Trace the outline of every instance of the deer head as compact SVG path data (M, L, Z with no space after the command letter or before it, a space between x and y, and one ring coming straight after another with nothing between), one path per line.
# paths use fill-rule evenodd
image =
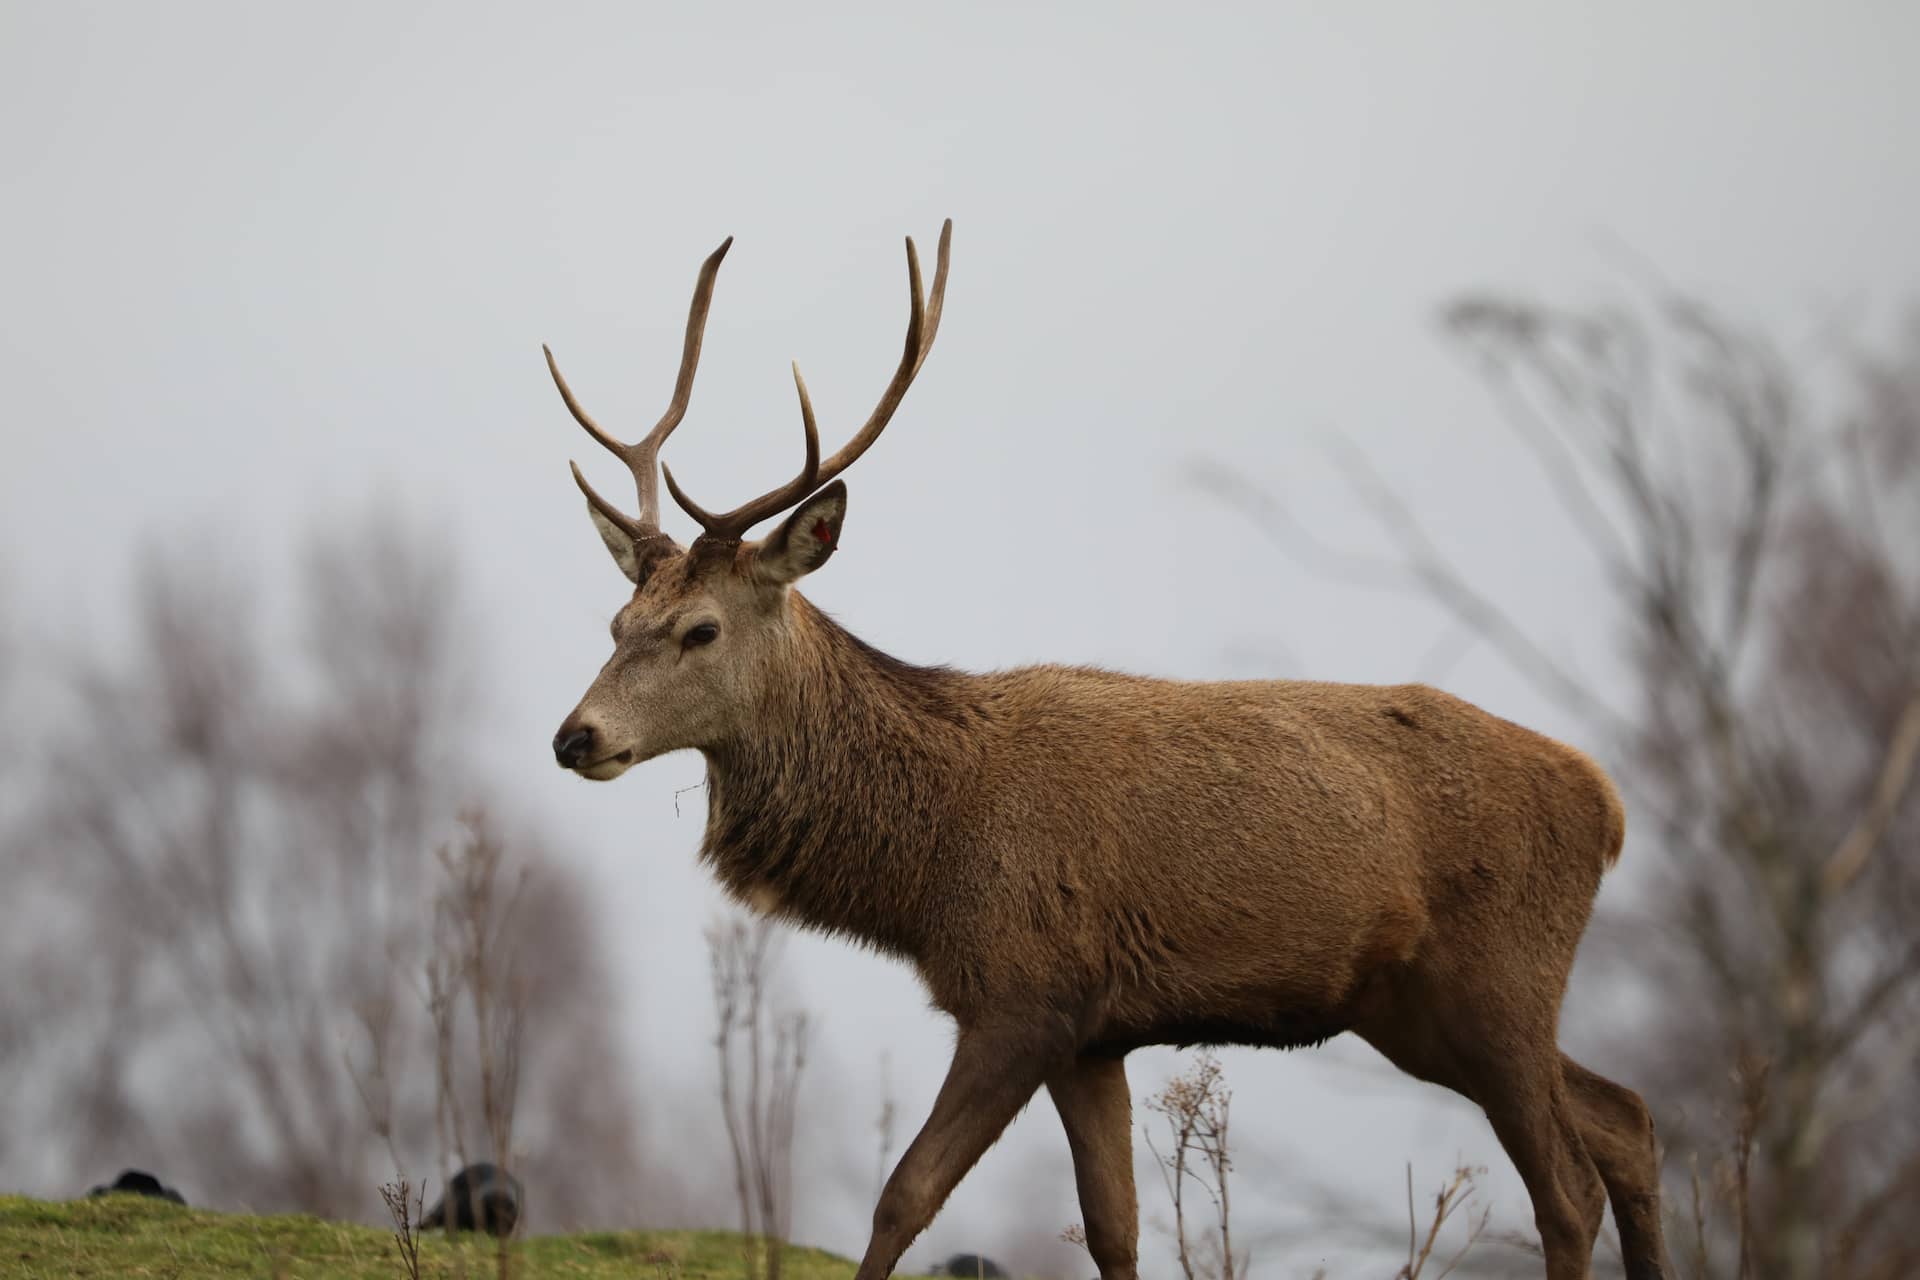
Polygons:
M771 680L779 679L791 639L789 587L826 562L838 545L847 496L839 477L882 433L929 352L938 327L949 263L951 220L942 227L931 297L924 296L915 243L906 239L911 311L902 358L875 409L847 445L823 461L814 411L796 363L794 372L805 440L804 464L792 481L728 512L712 514L689 498L663 464L660 468L673 499L703 530L686 548L661 530L655 468L659 449L686 414L717 272L731 238L705 260L696 283L674 394L664 415L641 441L626 445L602 430L578 403L547 350L548 367L567 408L587 433L626 463L636 482L639 514L628 517L600 496L573 465L594 525L634 591L611 625L615 651L553 740L559 764L593 780L611 780L642 761L675 749L713 747L744 726ZM747 541L750 528L785 511L790 514L768 536Z

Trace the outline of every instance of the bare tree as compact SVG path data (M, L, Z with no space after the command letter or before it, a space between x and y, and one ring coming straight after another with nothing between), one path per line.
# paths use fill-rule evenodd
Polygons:
M777 924L763 916L750 920L736 915L718 921L707 931L715 1011L719 1098L733 1159L749 1275L778 1280L792 1209L791 1161L799 1082L805 1066L809 1024L805 1012L780 1010L769 984L782 935Z
M148 555L139 572L131 646L63 654L65 701L40 737L49 746L15 892L0 898L0 950L13 972L57 978L9 1077L5 1131L42 1156L6 1181L59 1194L110 1167L151 1160L200 1202L377 1218L375 1188L405 1162L417 1180L436 1148L434 1047L422 985L433 948L435 883L468 864L435 865L433 849L484 781L467 762L477 683L449 565L405 530L376 522L311 542L285 609L203 544ZM442 915L459 964L497 966L516 1004L465 1011L455 1085L493 1146L524 1145L523 1170L550 1222L630 1221L648 1182L632 1141L638 1132L587 889L522 830L496 817L484 830L501 885L534 867L511 911ZM523 1013L518 1059L472 1052L473 1035L500 1048ZM510 1114L484 1100L518 1095ZM485 937L457 934L484 918Z
M443 1160L455 1152L462 1167L470 1163L463 1095L477 1093L489 1161L506 1169L514 1162L513 1129L528 1012L524 955L515 912L529 879L524 867L510 885L502 885L503 844L480 813L468 815L460 837L440 847L437 856L446 878L434 901L433 950L426 963L428 1008L434 1031L437 1114ZM461 1053L460 1016L463 1009L470 1020L472 1053ZM471 1081L460 1080L463 1066Z
M1679 1170L1695 1167L1695 1273L1799 1279L1904 1275L1920 1263L1920 1228L1904 1208L1920 1190L1920 955L1912 924L1920 900L1920 810L1912 783L1920 747L1920 319L1878 350L1831 340L1798 355L1691 299L1663 296L1642 311L1574 310L1476 297L1448 308L1445 326L1470 354L1606 573L1628 645L1623 697L1584 679L1535 636L1526 618L1455 565L1428 537L1403 501L1362 469L1357 480L1402 553L1389 565L1339 559L1338 570L1420 589L1550 695L1612 736L1616 772L1628 789L1653 881L1627 917L1605 923L1633 960L1617 969L1635 988L1637 1066ZM1315 545L1265 496L1211 469L1207 480L1294 551Z

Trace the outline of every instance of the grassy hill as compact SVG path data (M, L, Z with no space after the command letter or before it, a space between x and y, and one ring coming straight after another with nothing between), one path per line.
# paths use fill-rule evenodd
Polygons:
M283 1277L287 1280L406 1280L407 1272L390 1231L302 1216L259 1217L189 1209L141 1196L115 1195L59 1203L0 1196L0 1274L30 1280L76 1277L152 1277L158 1280L195 1280L199 1277ZM613 1278L648 1280L740 1280L746 1275L740 1237L728 1232L646 1231L533 1237L507 1245L506 1273L518 1280ZM488 1280L500 1274L501 1263L492 1240L450 1243L437 1233L423 1240L420 1251L420 1276ZM845 1280L856 1269L851 1261L817 1250L793 1247L784 1255L786 1280Z

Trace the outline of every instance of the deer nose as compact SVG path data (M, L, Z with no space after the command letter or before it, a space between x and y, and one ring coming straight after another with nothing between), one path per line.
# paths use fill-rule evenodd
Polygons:
M553 740L553 748L557 762L562 768L573 769L588 759L594 748L595 734L591 727L571 728L564 725Z

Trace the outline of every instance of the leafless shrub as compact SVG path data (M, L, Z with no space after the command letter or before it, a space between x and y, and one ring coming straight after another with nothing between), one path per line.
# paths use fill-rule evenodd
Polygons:
M409 1280L420 1280L419 1242L413 1224L417 1221L424 1206L424 1198L414 1196L410 1185L404 1178L381 1185L380 1194L392 1224L392 1231L402 1265Z
M1754 1156L1767 1105L1769 1063L1755 1055L1746 1056L1729 1076L1732 1117L1725 1125L1730 1134L1727 1146L1719 1151L1689 1153L1685 1205L1669 1205L1668 1215L1675 1220L1676 1236L1686 1240L1689 1274L1697 1280L1726 1276L1734 1280L1751 1280L1758 1273L1753 1200ZM1722 1264L1729 1249L1734 1255L1730 1271Z
M153 553L139 572L132 645L35 658L65 677L37 682L33 806L14 823L9 892L0 895L0 960L32 990L33 1035L14 1039L0 1014L0 1052L11 1055L0 1117L12 1185L61 1196L107 1167L157 1163L205 1204L375 1218L373 1190L388 1171L424 1166L434 1149L437 1102L431 1022L419 989L433 941L434 844L484 782L467 764L476 682L463 656L470 648L444 556L394 526L378 524L321 538L286 585L291 609L201 544ZM527 1148L520 1169L555 1225L624 1222L672 1181L645 1168L588 891L541 843L496 814L485 829L501 868L484 946L495 993L479 1015L463 991L459 1035L484 1020L492 1058L459 1048L452 1083L477 1128L457 1140ZM521 890L508 877L539 868Z
M1407 1170L1408 1251L1406 1264L1396 1273L1395 1280L1420 1280L1428 1275L1427 1270L1440 1236L1448 1221L1471 1202L1476 1189L1476 1179L1485 1171L1464 1166L1457 1168L1435 1195L1433 1209L1424 1234L1420 1230L1414 1199L1412 1165ZM1476 1217L1469 1211L1466 1238L1460 1247L1430 1280L1443 1280L1455 1272L1468 1253L1484 1234L1490 1221L1491 1210L1483 1207Z
M791 1158L799 1082L806 1063L808 1020L804 1012L780 1012L770 988L771 968L781 936L775 923L763 916L751 920L736 915L717 922L707 932L715 1012L719 1097L733 1159L749 1276L778 1280L791 1212Z
M445 878L435 898L432 928L433 948L426 965L427 1007L433 1029L437 1125L442 1138L442 1159L457 1154L459 1166L470 1164L459 1074L463 1063L474 1076L490 1161L507 1170L513 1160L513 1120L518 1099L527 1010L526 981L515 926L515 912L528 878L523 867L509 888L500 884L504 847L481 813L466 816L460 837L440 846L435 855ZM471 1031L472 1054L460 1053L460 1014L464 1008Z
M1232 1246L1229 1176L1232 1165L1229 1138L1231 1092L1226 1085L1219 1061L1211 1052L1202 1052L1186 1072L1174 1078L1146 1102L1149 1110L1163 1118L1168 1130L1164 1152L1156 1142L1151 1128L1144 1129L1148 1145L1160 1169L1174 1212L1174 1237L1181 1271L1188 1280L1230 1280L1245 1276L1249 1261L1245 1253L1236 1256ZM1203 1236L1190 1236L1187 1209L1187 1189L1190 1182L1200 1187L1214 1207L1215 1228Z

